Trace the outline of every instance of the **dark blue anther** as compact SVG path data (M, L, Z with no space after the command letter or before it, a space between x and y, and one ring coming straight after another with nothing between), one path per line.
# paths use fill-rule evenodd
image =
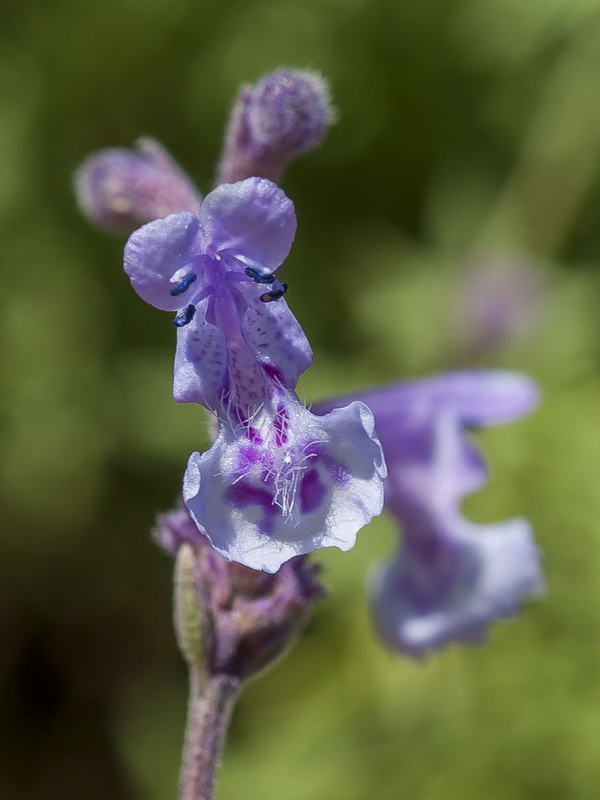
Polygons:
M178 327L183 327L190 323L194 317L196 310L196 305L191 304L186 307L178 311L173 320L174 325Z
M260 296L260 300L265 303L274 301L280 299L286 292L288 288L287 283L280 283L275 280L273 289L269 292L264 293Z
M248 266L245 270L245 274L259 284L270 284L274 283L276 279L274 275L270 273L262 273Z
M197 276L194 272L190 272L174 285L170 290L170 295L174 297L180 295L186 291L192 283L196 282Z

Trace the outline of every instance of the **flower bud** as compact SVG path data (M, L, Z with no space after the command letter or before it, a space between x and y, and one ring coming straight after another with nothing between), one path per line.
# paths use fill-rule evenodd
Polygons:
M103 228L110 230L131 230L143 224L179 211L189 211L198 212L201 198L195 187L170 156L158 143L148 137L137 141L138 152L123 148L117 148L102 150L86 159L75 174L75 191L80 208L88 218Z
M278 180L284 170L296 157L318 145L334 120L334 114L327 85L321 77L314 72L282 69L267 75L253 87L247 86L242 88L233 109L220 168L219 183L236 181L255 176Z
M206 676L227 675L241 681L255 675L283 654L296 638L314 602L325 594L318 580L319 567L308 564L308 556L298 556L288 561L274 574L253 570L235 562L229 562L212 548L183 507L179 508L161 517L155 537L170 552L177 552L175 599L175 617L178 641L183 654L190 665Z
M314 73L288 70L280 70L264 77L254 88L248 110L248 123L253 140L257 144L288 157L295 157L319 144L332 120L332 112L327 85L321 77Z

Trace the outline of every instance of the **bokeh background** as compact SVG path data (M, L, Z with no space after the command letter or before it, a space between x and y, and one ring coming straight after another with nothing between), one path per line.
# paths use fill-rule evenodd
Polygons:
M464 365L524 370L540 381L545 399L538 412L518 424L479 435L494 476L489 486L465 503L471 518L487 522L521 514L532 520L544 557L549 589L546 601L527 604L518 620L495 625L488 645L475 650L452 648L419 665L385 653L371 630L362 590L370 562L390 552L397 534L391 521L381 518L365 529L352 553L323 552L330 597L321 604L292 656L246 690L235 713L220 788L221 800L589 800L600 792L600 496L598 281L600 3L596 0L233 0L3 0L1 85L0 498L0 797L7 800L162 800L175 796L187 681L170 626L172 564L148 539L153 516L173 504L188 453L207 444L203 409L175 404L170 393L174 332L167 316L139 301L121 270L122 238L103 235L78 215L72 195L72 171L89 152L150 134L166 145L206 192L211 186L227 114L237 86L281 65L317 68L330 79L340 119L320 150L296 162L284 180L300 218L297 239L286 269L291 304L313 343L316 362L301 384L306 400Z

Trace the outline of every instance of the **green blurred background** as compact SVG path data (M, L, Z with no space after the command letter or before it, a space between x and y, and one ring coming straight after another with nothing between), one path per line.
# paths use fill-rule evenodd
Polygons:
M330 79L340 119L320 150L296 162L283 183L297 207L300 228L286 271L290 302L315 348L315 364L301 385L307 399L460 366L492 366L527 371L543 385L544 405L526 421L479 436L493 469L491 484L465 504L471 518L486 522L523 514L532 520L544 557L550 591L546 601L528 604L517 621L499 623L481 649L452 648L419 665L386 654L372 634L362 592L370 561L390 553L396 534L392 522L381 518L361 533L354 551L323 553L330 596L321 604L292 656L245 691L234 717L221 782L221 800L591 800L600 794L600 497L598 282L600 3L594 0L58 0L3 1L1 86L0 497L2 511L0 577L0 797L7 800L163 800L174 797L186 699L186 676L171 632L171 562L147 538L155 512L173 504L188 454L207 443L203 410L174 403L170 393L174 333L168 318L135 297L121 269L122 239L107 237L78 216L71 190L71 172L90 151L153 135L171 151L205 191L210 188L228 110L237 87L281 65L317 68ZM486 301L504 295L513 331L492 344L473 308L473 293Z

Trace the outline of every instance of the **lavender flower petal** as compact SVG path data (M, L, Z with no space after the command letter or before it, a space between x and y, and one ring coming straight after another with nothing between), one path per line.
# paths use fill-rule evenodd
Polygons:
M286 301L282 299L273 303L263 303L257 297L252 287L242 287L248 306L242 320L242 333L245 341L259 362L269 370L271 375L287 388L293 390L297 384L299 376L312 365L312 349L302 328L291 311Z
M377 421L384 424L391 423L389 434L393 436L400 417L409 410L411 414L417 413L416 409L453 408L464 424L470 426L486 426L511 422L528 413L536 407L539 401L539 392L535 383L524 375L498 370L466 370L448 373L430 378L405 382L320 402L317 407L327 410L355 398L366 402L373 410Z
M538 596L544 593L538 552L533 542L530 527L525 520L516 519L492 525L474 525L457 517L451 522L445 519L440 530L429 528L406 530L403 548L395 561L376 566L371 579L370 588L373 614L378 631L389 647L413 657L419 658L454 641L470 644L480 644L486 637L489 624L498 618L508 617L517 613L520 600L525 596Z
M182 212L152 222L141 227L131 235L125 247L124 256L124 267L138 295L148 303L162 310L178 310L183 304L181 296L171 294L179 277L194 272L198 254L199 225L197 216L190 212Z
M272 407L258 410L244 436L235 428L223 426L216 441L208 452L191 456L184 480L184 500L190 512L215 549L229 560L234 560L254 569L274 572L289 558L323 547L334 546L346 551L354 545L357 531L381 511L383 499L382 480L385 476L385 466L373 425L373 417L364 404L356 403L322 417L313 416L292 395L281 393Z
M205 315L206 299L200 306L193 321L188 325L177 330L177 344L175 356L173 394L177 402L196 402L215 412L223 399L227 384L227 374L229 359L229 351L226 338L217 326L206 321Z
M217 251L227 251L240 260L239 270L243 271L244 266L257 267L270 272L280 266L288 254L295 236L296 222L293 204L281 189L269 180L258 178L249 178L234 184L225 184L218 187L205 198L199 217L203 232L203 247Z

